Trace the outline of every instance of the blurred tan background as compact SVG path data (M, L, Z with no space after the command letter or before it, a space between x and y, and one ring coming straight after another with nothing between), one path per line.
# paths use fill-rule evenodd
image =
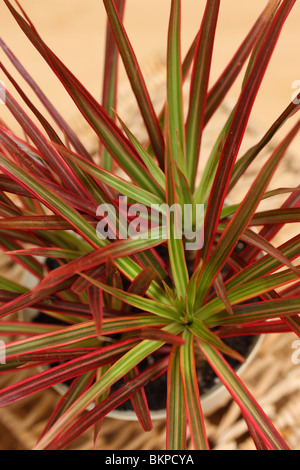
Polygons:
M104 55L104 44L106 24L104 7L101 0L19 0L46 42L96 98L101 96ZM291 346L294 335L281 338L269 338L259 357L248 377L248 384L285 437L293 449L300 449L300 369L291 363ZM267 130L291 101L293 92L292 83L300 79L299 59L300 33L300 2L297 2L284 28L252 113L251 122L255 129L249 137L251 146ZM146 80L157 105L164 100L165 86L165 72L162 64L165 57L170 0L127 0L125 24L140 64L146 71ZM0 0L0 34L51 100L76 129L79 118L79 113L58 81L19 29L2 0ZM49 409L53 408L58 398L54 390L38 394L21 404L0 410L0 449L30 448L35 444L38 433L42 431ZM212 83L217 79L260 13L267 0L222 0L212 68ZM98 447L103 449L128 448L160 449L165 435L165 422L157 422L153 434L143 435L138 424L131 426L106 418ZM235 405L230 405L220 423L213 418L209 424L209 432L215 438L212 442L216 448L252 448L245 436L245 429ZM205 4L205 0L182 0L182 53L185 54L199 27ZM299 153L300 136L295 139L286 162L277 174L273 187L299 185L300 159ZM126 101L122 111L131 123L135 117L132 107L126 105L130 98L129 85L121 85ZM232 197L232 202L239 201L242 194L252 182L257 166ZM4 106L0 106L0 117L16 128ZM240 88L240 79L229 94L233 104ZM90 436L86 441L80 441L76 448L90 448L91 442ZM5 264L2 270L15 276L13 264ZM297 120L295 116L279 135L285 135L287 129ZM120 71L121 84L127 82L122 65ZM299 224L295 224L288 235L299 233ZM226 116L226 109L224 114L220 114L220 128ZM276 240L278 244L284 241L285 233ZM0 50L0 60L8 63ZM0 73L0 80L6 80Z
M48 44L95 96L100 96L101 92L103 61L103 49L105 34L105 12L101 0L21 0L21 3ZM299 59L299 40L300 6L299 1L294 8L285 26L254 108L252 118L266 126L271 124L289 102L293 93L292 84L295 80L300 80ZM127 0L125 22L129 36L136 51L139 62L142 66L165 56L170 0ZM212 79L216 79L247 33L265 4L264 0L241 1L237 0L222 0L221 4L212 71ZM1 35L15 53L25 64L47 94L67 117L74 118L75 109L61 87L30 44L23 36L2 0L0 8ZM182 50L184 55L200 25L201 17L205 4L205 0L182 0ZM120 77L124 79L124 72L121 66ZM234 90L238 91L239 81Z
M21 0L22 5L46 42L95 97L100 99L102 92L103 71L106 28L106 14L102 0ZM296 3L283 29L251 114L250 123L255 130L254 134L246 134L240 153L256 143L261 138L290 102L295 91L292 87L294 82L300 82L299 55L300 35L300 1ZM165 100L165 66L170 0L126 0L125 25L147 83L151 97L158 112ZM92 151L97 147L94 134L88 128L79 112L58 80L22 33L2 0L0 0L0 34L53 103L79 134L87 147ZM267 0L240 1L236 0L222 0L216 36L211 75L211 86L217 80L266 4ZM182 0L182 56L184 57L200 25L206 2L202 0ZM120 60L120 86L118 110L122 118L139 138L140 115L123 67ZM294 187L299 184L300 166L300 134L290 146L290 153L278 170L271 189L285 186ZM208 141L207 151L211 148L212 142L226 121L228 109L223 114L217 113L218 117ZM242 74L230 91L226 103L230 107L236 103L243 76ZM230 194L232 202L238 202L255 175L249 172L250 179L237 185L237 194ZM272 143L274 147L298 119L298 115L292 118L278 133ZM0 106L0 116L15 129L19 129L5 107ZM22 80L14 70L0 49L0 57L22 85ZM188 85L185 89L185 102L188 103ZM254 170L261 167L262 159L254 165ZM0 78L12 89L0 72ZM298 233L300 229L294 224L293 230ZM32 96L27 86L23 84L25 90ZM263 202L261 206L267 208L267 202ZM269 203L277 203L273 197ZM206 159L201 157L201 163Z

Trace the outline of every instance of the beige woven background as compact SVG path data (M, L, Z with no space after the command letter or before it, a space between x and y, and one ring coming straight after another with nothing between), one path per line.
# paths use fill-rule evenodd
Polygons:
M43 0L23 0L23 4L45 38L56 52L95 95L100 97L101 91L103 55L102 50L105 24L103 7L98 0ZM265 409L293 449L300 449L300 367L293 364L291 358L293 351L292 346L295 336L291 335L267 337L259 350L257 360L251 364L245 377L246 384ZM291 100L293 81L300 79L297 56L299 37L300 4L298 4L287 23L251 117L250 130L246 136L244 146L254 144ZM164 63L169 1L164 0L147 2L128 0L126 23L130 37L137 51L138 58L145 71L145 77L156 107L160 109L165 97L165 74ZM0 411L0 449L31 449L59 398L54 390L43 392ZM66 95L36 54L23 38L1 2L0 8L1 34L10 45L18 57L22 59L50 97L83 137L90 149L94 148L95 140ZM222 0L212 77L217 77L254 21L264 3L260 0L249 2ZM104 422L101 436L97 445L97 449L164 449L165 421L156 422L151 433L143 433L137 423L126 423L106 418ZM230 402L211 416L206 417L212 449L244 449L253 448L236 405ZM300 161L298 150L300 141L296 138L271 187L299 185ZM183 51L187 50L199 24L204 1L183 0ZM143 139L140 121L136 121L136 107L121 66L120 113L134 131ZM206 133L202 151L203 160L209 149L213 138L219 131L229 110L234 102L240 84L236 84L217 118L213 120ZM231 196L232 203L238 201L244 194L265 157L263 154L256 165L248 171L243 183L239 185ZM0 272L14 279L22 273L5 255L0 255ZM72 449L92 449L92 432L88 432L72 446ZM276 239L276 244L280 244L289 236L299 232L299 224L295 225L287 232L283 230ZM1 117L12 122L5 109L0 107ZM6 377L1 377L1 387L6 384ZM275 204L274 199L267 204ZM22 371L19 378L26 375ZM274 147L275 141L268 150Z

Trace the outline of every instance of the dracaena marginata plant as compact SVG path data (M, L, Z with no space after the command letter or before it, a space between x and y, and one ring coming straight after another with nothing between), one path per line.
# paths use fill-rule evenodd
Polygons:
M0 282L1 334L15 339L6 345L6 364L1 365L1 374L12 374L21 366L33 371L29 377L0 391L0 403L2 407L56 384L72 379L65 397L58 403L37 444L35 449L63 449L93 425L97 437L103 417L129 398L145 431L152 427L144 386L163 374L167 374L167 422L166 443L168 449L185 449L188 425L194 449L209 449L196 373L197 357L207 361L239 406L257 449L289 449L284 440L228 362L229 355L241 361L245 359L225 342L224 338L280 332L300 332L300 274L295 262L300 252L300 235L275 248L273 239L282 227L299 221L300 188L280 188L268 192L272 177L299 129L299 120L259 169L245 196L237 205L225 205L225 200L249 167L286 121L298 112L299 104L291 102L261 139L241 156L240 149L256 97L282 29L296 0L270 0L214 86L209 83L220 0L208 0L198 33L185 58L181 59L181 1L170 1L166 73L166 102L159 115L155 111L140 68L123 24L125 0L103 0L108 19L103 97L99 104L47 45L20 5L4 0L19 27L59 79L98 138L97 158L90 155L77 135L55 108L5 42L0 40L2 51L39 99L51 121L35 106L2 62L1 69L16 91L5 95L6 106L24 131L19 137L2 122L0 128L0 232L2 249L37 278L37 285L31 290L1 277ZM116 106L118 57L122 59L148 134L148 142L140 142L130 130L125 116L118 116ZM202 175L197 180L203 132L240 73L245 74L237 102L216 139ZM29 307L48 314L50 323L24 322L7 316ZM197 206L204 208L204 220L192 249L188 249L185 225L197 226ZM148 229L129 236L134 220L129 213L134 204L147 209L142 218ZM284 205L263 212L258 210L261 200L286 193ZM165 208L169 217L157 219L150 232L150 209L158 205ZM45 270L40 257L53 258L59 263L53 271ZM183 104L182 87L191 71L189 101ZM155 356L159 351L159 359L145 370L139 364L149 355ZM116 220L106 219L107 212L98 212L99 207L114 207ZM108 237L99 236L98 223L105 221ZM234 251L239 241L245 244L241 254ZM182 224L184 206L192 208ZM36 372L36 365L52 365L45 370ZM125 217L119 205L120 197L123 204L128 211ZM18 103L17 94L25 102L26 110ZM51 318L62 320L64 324L54 325Z

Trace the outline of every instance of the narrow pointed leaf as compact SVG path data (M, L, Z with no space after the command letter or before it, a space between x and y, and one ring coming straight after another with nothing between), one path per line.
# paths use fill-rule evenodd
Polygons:
M228 346L217 336L208 329L203 322L196 318L195 317L192 324L187 326L190 333L194 335L198 338L210 344L219 350L243 363L245 359L242 355Z
M300 129L300 122L298 122L284 140L278 147L264 166L256 178L253 184L231 220L230 221L217 246L213 256L204 267L200 276L202 280L201 285L201 293L199 287L198 294L198 301L202 302L211 284L214 280L221 270L230 254L233 250L237 243L240 235L244 232L249 222L253 216L274 173L283 157L289 145Z
M103 283L95 280L91 278L82 273L81 275L85 278L89 280L92 284L102 289L106 292L110 294L115 296L121 300L131 305L136 308L153 313L154 314L170 320L175 320L178 316L178 311L174 307L149 299L117 289L110 287Z
M140 423L144 431L149 432L153 427L153 426L149 409L145 392L144 388L141 388L134 393L131 397L131 401L133 408ZM125 383L127 383L135 378L139 375L139 371L137 367L125 375Z
M255 303L250 306L245 306L233 307L234 315L229 317L222 312L210 318L207 322L208 325L214 325L218 324L220 325L243 324L253 322L255 322L266 319L273 319L275 318L298 314L300 313L300 301L299 297L294 297L292 298L286 298L277 300L273 300Z
M134 52L114 4L113 0L103 0L112 29L118 46L119 52L122 58L127 74L134 92L150 137L151 143L160 162L163 166L164 150L164 142L163 137L158 120L155 113L149 94Z
M117 99L118 68L118 61L119 55L118 50L109 21L107 21L106 36L106 45L105 58L103 82L102 105L105 110L112 119L114 119L114 110L116 109ZM113 171L113 159L107 150L102 147L100 151L103 170ZM121 21L123 20L126 0L117 0L115 3L116 9L120 17Z
M97 333L100 337L102 331L103 313L103 296L102 291L98 288L92 285L88 289L89 304L91 309L92 314L95 321L95 325Z
M109 363L116 359L129 349L132 342L125 341L123 344L119 343L102 349L85 355L61 365L56 366L48 370L41 372L34 376L1 390L0 395L0 407L6 406L19 400L27 396L49 387L85 373L96 369L101 366Z
M276 10L281 0L273 0L268 2L264 10L255 23L233 57L229 64L219 78L208 94L205 115L205 120L204 124L206 125L216 110L219 106L242 69L245 62L257 40L258 35L259 35Z
M100 381L96 383L79 399L67 411L44 436L34 449L41 450L47 447L57 436L59 434L66 429L85 408L114 383L122 377L146 357L161 347L164 343L161 343L145 340L126 354L112 366L105 374ZM175 334L180 332L183 328L179 325L171 324L166 330Z
M196 172L198 161L204 123L206 100L207 102L207 94L212 56L216 27L220 4L220 0L211 0L206 2L206 10L204 16L199 39L195 56L194 66L191 84L190 101L186 129L187 155L187 170L188 180L192 191L195 183Z
M48 447L52 450L57 450L65 448L90 427L92 426L100 420L111 411L130 398L130 396L136 392L139 388L147 384L152 377L161 373L167 368L166 359L163 359L141 373L121 388L112 394L105 400L83 416L72 426L56 440L55 439L54 444Z
M182 237L182 216L182 209L177 202L177 198L175 178L175 168L174 157L171 150L169 128L169 123L168 121L166 130L167 134L166 153L165 159L166 179L166 191L167 195L166 200L170 215L167 219L168 247L169 254L172 273L178 297L185 298L186 288L188 284L188 274ZM174 212L170 212L172 207L174 208Z
M180 364L179 353L180 349L174 347L170 356L168 371L168 383L167 406L167 441L166 446L167 450L186 450L186 415L183 388L180 371Z
M210 346L201 342L199 346L201 350L205 355L215 372L234 398L249 421L256 430L263 440L271 448L277 450L289 450L289 448L265 414L261 408L255 401L249 392L235 373L218 352L217 352Z
M151 175L146 172L137 155L130 144L113 121L104 110L76 78L47 46L43 41L32 24L26 16L26 20L14 9L9 0L5 0L5 3L20 26L29 39L61 81L64 86L85 118L100 138L105 146L112 156L133 179L142 187L149 189L154 186Z
M214 240L218 223L228 189L231 176L238 153L246 128L254 102L281 31L282 28L291 10L296 1L283 1L277 11L259 47L255 60L248 78L241 93L234 115L228 135L223 148L214 182L210 196L207 209L207 216L205 224L206 242L204 248L203 257L205 264L209 257Z
M187 343L180 348L180 367L186 407L188 419L194 450L209 450L209 445L206 434L203 414L201 406L196 370L194 350L194 336L189 332L185 330L183 337Z
M186 172L185 157L185 135L183 117L182 81L181 52L181 0L172 0L171 5L171 12L169 24L168 44L167 63L167 82L169 123L170 139L171 152L181 171L184 173ZM180 152L180 148L182 149L182 153Z

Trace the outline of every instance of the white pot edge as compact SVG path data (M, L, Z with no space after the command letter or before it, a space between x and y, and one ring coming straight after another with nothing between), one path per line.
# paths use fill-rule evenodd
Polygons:
M230 394L224 385L220 383L215 386L211 391L204 394L201 400L202 409L205 416L211 414L218 409L226 405L230 398ZM236 372L241 377L254 358L265 336L263 335L258 336L255 344L245 362L240 366ZM107 417L120 420L129 421L136 421L137 419L136 414L130 410L118 411L120 410L114 410L107 415ZM24 321L30 321L34 316L34 311L31 309L24 309L19 312L20 319ZM166 410L158 410L156 411L151 411L151 418L154 420L166 419ZM62 395L67 391L67 387L62 384L52 385L52 388ZM93 406L92 405L87 408L92 410ZM46 369L39 367L41 371Z
M230 394L223 384L218 384L209 392L205 393L201 399L202 408L204 415L208 415L225 405L230 399ZM264 334L257 337L256 342L247 358L245 362L239 366L236 372L240 377L245 371L254 358L264 338ZM118 411L120 410L114 410L107 415L107 417L120 420L129 421L136 421L137 419L135 412L130 410ZM20 319L24 321L31 321L36 315L37 311L29 308L30 309L24 309L19 312ZM37 279L28 272L25 272L23 283L27 288L31 288L36 285ZM151 411L151 418L154 420L166 419L166 409L163 410ZM51 387L61 395L65 394L67 387L62 384L58 384ZM92 405L87 408L92 409L94 405Z

